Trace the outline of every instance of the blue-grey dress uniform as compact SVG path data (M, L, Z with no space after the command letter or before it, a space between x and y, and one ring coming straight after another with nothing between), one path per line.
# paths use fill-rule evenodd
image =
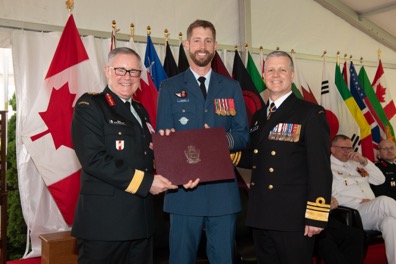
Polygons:
M221 127L225 128L230 150L240 150L245 148L248 141L248 126L246 110L241 88L237 81L227 78L212 71L206 101L204 98L197 81L189 68L187 71L166 80L161 84L159 93L157 119L157 130L174 128L176 131L183 130L203 129L205 124L212 128ZM171 213L171 223L173 215L205 217L214 217L235 214L241 209L237 180L201 183L195 188L186 190L182 187L177 190L166 191L163 211ZM187 227L182 225L177 226L173 225L170 230L171 242L171 257L177 253L185 261L181 263L193 263L188 260L194 260L196 252L195 246L200 237L201 233L187 235L187 240L194 240L194 244L189 249L172 247L173 236L181 236L186 233ZM224 234L224 239L218 237L215 243L219 252L207 252L210 258L214 254L226 256L232 247L229 237L234 237L234 228L230 228L231 234ZM208 240L212 239L210 233L212 229L206 228ZM171 259L171 263L179 263L176 261ZM220 263L232 263L228 260Z
M142 122L142 127L131 112L125 106L122 100L107 87L100 94L83 94L76 103L71 127L73 144L78 158L82 166L80 178L81 187L71 234L79 239L97 241L124 241L150 238L153 233L153 207L152 196L149 192L154 178L153 171L153 150L149 147L151 140L148 115L142 105L134 101L132 103Z
M383 184L377 185L370 185L376 197L383 195L385 195L391 197L396 200L396 164L394 163L389 162L382 159L378 159L378 160L375 164L382 172L383 173L385 177L385 181Z
M288 235L290 231L302 240L293 240L292 236L285 243L284 254L280 253L283 260L279 263L303 263L307 257L303 244L305 240L303 236L305 225L320 227L326 227L330 206L332 175L330 167L330 140L329 129L324 109L320 106L299 99L291 93L267 121L267 107L257 111L253 117L250 129L251 145L248 151L243 152L240 162L240 166L246 167L250 165L252 169L252 176L250 184L250 193L247 218L247 225L259 230L268 230ZM295 259L287 259L291 253L295 249ZM313 241L308 243L313 245Z

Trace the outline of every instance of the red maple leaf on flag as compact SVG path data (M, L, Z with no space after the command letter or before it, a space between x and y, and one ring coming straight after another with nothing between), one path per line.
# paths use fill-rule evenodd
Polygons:
M375 92L377 97L381 103L385 102L385 100L386 88L384 87L379 83L377 86L376 90Z
M31 140L34 141L49 133L51 133L56 150L63 145L70 148L73 148L72 143L70 128L73 112L73 102L77 94L71 94L69 91L68 83L66 83L59 89L52 88L52 92L47 111L43 112L39 112L39 114L47 126L47 130L35 135L31 137Z

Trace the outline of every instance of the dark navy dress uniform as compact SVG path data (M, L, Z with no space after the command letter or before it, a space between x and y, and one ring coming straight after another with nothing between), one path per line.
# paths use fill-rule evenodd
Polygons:
M384 160L383 159L379 159L375 164L383 173L385 177L386 178L384 183L380 185L370 185L376 197L383 195L385 195L391 197L396 200L396 163L392 163Z
M126 108L122 100L107 87L99 94L83 94L76 103L71 127L73 144L78 158L82 166L81 175L81 188L72 229L72 235L81 240L100 241L134 241L142 239L151 239L153 232L153 221L154 217L152 196L149 192L154 178L153 171L153 152L150 146L151 138L148 114L140 103L131 101L142 122L142 127L129 109ZM124 263L119 260L112 260L104 263ZM96 252L99 260L103 252Z
M298 99L294 94L290 94L267 121L267 107L257 111L253 117L250 129L251 145L248 151L243 152L239 166L252 168L252 176L250 184L250 193L247 218L247 225L251 227L264 237L279 238L276 244L283 247L274 249L272 243L267 244L265 239L256 241L257 253L263 259L270 255L276 256L277 252L286 252L275 259L267 259L268 263L310 263L314 239L303 236L306 225L324 228L327 224L330 207L332 176L330 165L330 140L329 129L324 109L320 106Z

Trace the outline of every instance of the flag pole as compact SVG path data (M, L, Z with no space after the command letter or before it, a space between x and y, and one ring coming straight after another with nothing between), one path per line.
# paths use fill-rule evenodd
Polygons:
M116 49L116 34L120 29L119 30L116 26L116 21L114 20L112 20L112 31L110 43L110 51L114 49L115 47Z
M244 49L245 55L245 68L247 66L248 58L248 54L249 46L246 42L245 47L245 51Z
M164 43L165 41L164 46L166 47L167 46L168 38L170 34L167 28L164 30Z
M130 37L133 41L134 40L134 36L135 28L133 23L131 23L130 26Z
M340 65L340 51L337 51L337 60L336 58L337 62L336 61L337 65ZM346 55L346 54L345 53L345 55ZM344 57L345 59L345 56Z

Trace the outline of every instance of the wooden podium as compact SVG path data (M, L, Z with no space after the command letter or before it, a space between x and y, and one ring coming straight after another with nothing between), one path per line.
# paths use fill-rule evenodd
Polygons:
M70 231L63 231L65 232L60 232L45 234L39 236L42 241L42 249L41 264L77 264L78 254L77 250L76 239L72 237Z

